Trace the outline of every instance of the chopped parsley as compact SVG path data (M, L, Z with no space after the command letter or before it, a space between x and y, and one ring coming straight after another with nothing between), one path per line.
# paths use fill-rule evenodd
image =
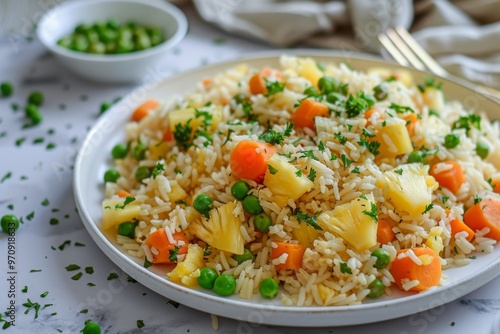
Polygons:
M352 274L352 270L348 267L347 263L343 262L342 263L341 261L340 266L341 273L346 274Z
M151 262L146 259L144 261L143 267L144 265L144 268L149 268L152 264Z
M320 139L318 146L318 150L322 152L325 150L325 147L322 141Z
M88 274L93 274L94 272L94 268L91 266L87 266L89 267L85 267L85 272Z
M50 292L46 291L41 294L40 295L41 298L45 298L49 293Z
M339 132L338 133L334 133L334 138L338 140L341 145L345 145L345 144L347 141L347 137L343 135Z
M177 260L178 253L179 251L179 247L177 246L175 246L173 250L169 250L169 255L170 253L169 260L171 262L176 262Z
M160 175L165 171L165 167L163 163L159 162L158 161L152 172L153 179L157 179L155 178Z
M107 278L108 282L110 280L113 280L119 278L119 275L117 273L113 272L109 274Z
M278 173L278 169L274 168L272 165L268 164L268 169L271 175L276 175L274 174Z
M360 171L359 167L356 167L352 169L351 172L351 173L358 174L360 173Z
M176 308L178 308L180 305L181 304L177 302L172 300L167 301L167 304L169 304Z
M17 146L21 146L21 145L26 139L26 137L22 137L20 138L15 141L15 145Z
M371 205L371 209L370 211L366 210L365 209L362 213L368 216L377 223L378 221L378 208L376 204L374 203L370 203Z
M28 314L32 308L33 309L35 310L35 314L34 319L37 319L38 317L38 313L40 309L41 305L37 302L32 302L28 297L27 302L23 303L22 305L27 308L24 313L24 314Z
M433 208L433 204L428 204L425 209L422 213L423 214L427 213L428 212Z
M76 281L80 279L81 278L83 274L82 272L78 272L78 273L72 276L71 279Z
M411 107L405 106L401 106L394 103L391 103L389 107L389 109L392 109L396 111L396 113L403 113L408 112L415 113L415 112Z
M28 272L33 273L35 273L43 271L40 269L32 269Z
M137 320L137 328L139 328L139 329L145 326L144 321L142 320Z
M311 216L306 213L297 212L296 214L295 212L295 216L299 222L299 223L304 222L308 225L312 227L316 230L322 230L322 229L317 223L317 215L315 214Z
M476 195L474 198L474 204L476 204L482 201L482 198L481 198Z
M452 130L459 129L465 129L467 134L468 134L471 129L471 126L479 130L481 129L481 124L480 126L481 118L479 115L472 114L468 116L463 116L453 123L452 128Z
M203 125L206 127L211 126L213 121L213 117L212 114L206 111L200 111L197 109L195 109L195 117L198 118L203 118Z
M345 168L348 168L351 164L353 161L349 159L346 155L342 154L340 158Z
M192 120L193 119L190 119L184 124L179 123L175 125L173 135L177 143L177 145L185 149L186 150L191 146L192 146L191 140L191 136L193 128L190 124Z
M60 222L59 221L57 218L53 217L52 217L49 222L50 225L56 225Z
M42 206L48 206L50 204L48 199L46 197L41 203Z
M2 183L6 180L10 178L12 175L12 173L11 172L7 172L0 180L0 183Z
M427 87L428 88L434 88L440 91L443 83L442 82L436 83L434 78L426 78L424 84L418 84L417 87L421 93L424 93Z
M313 150L309 150L305 151L301 151L297 152L303 154L298 158L310 158L314 160L318 160L318 159L314 154Z
M400 169L396 169L394 172L400 175L404 174L403 173L403 172L402 168L398 168Z
M297 177L301 177L303 173L302 174L302 170L298 170L295 174Z
M366 97L363 92L356 97L352 96L354 95L349 95L348 99L346 100L345 111L347 115L348 118L353 118L360 115L362 113L369 109L370 103L371 102L368 102Z
M70 240L65 240L62 244L58 246L58 249L62 251L63 249L64 251L65 246L69 245L68 246L72 243L71 242Z
M367 140L363 135L358 143L361 147L363 147L367 148L367 150L375 156L377 156L379 153L380 155L379 149L381 145L381 143L377 141L371 141Z
M309 175L307 176L310 181L313 182L314 182L314 181L316 177L316 170L314 168L310 168Z
M289 137L290 136L294 126L294 123L291 123L287 122L286 124L286 128L282 132L278 132L274 130L270 129L263 133L258 136L259 139L263 141L272 145L277 145L275 144L281 145L283 142L285 137Z
M123 209L129 204L135 201L135 197L131 196L127 196L124 201L122 205L118 204L115 205L115 209Z
M66 271L72 271L79 270L81 267L79 265L75 264L71 264L65 267Z
M265 97L269 97L270 96L284 91L285 85L287 83L283 82L275 81L270 81L266 78L264 78L266 85L267 91L264 95Z

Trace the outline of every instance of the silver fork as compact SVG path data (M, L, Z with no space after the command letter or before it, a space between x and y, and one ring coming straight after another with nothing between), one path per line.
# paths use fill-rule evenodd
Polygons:
M396 27L378 35L379 40L383 46L394 59L398 63L403 66L411 66L419 70L430 72L443 77L448 77L451 75L425 51L416 41L407 30L401 27ZM493 98L498 102L500 102L500 91L480 84L473 84L477 92Z

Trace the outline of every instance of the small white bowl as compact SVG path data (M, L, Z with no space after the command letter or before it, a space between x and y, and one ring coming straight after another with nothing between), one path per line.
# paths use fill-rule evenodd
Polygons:
M110 83L119 83L139 81L147 75L148 69L155 70L155 66L164 56L167 51L182 40L187 31L187 20L184 14L175 6L165 2L132 0L90 0L88 1L69 1L57 6L45 14L38 24L37 35L39 39L55 56L63 65L73 72L89 80ZM161 28L165 38L164 42L148 49L129 53L98 55L74 51L58 45L57 40L72 33L75 27L81 23L93 24L97 21L105 21L112 18L121 23L132 21Z

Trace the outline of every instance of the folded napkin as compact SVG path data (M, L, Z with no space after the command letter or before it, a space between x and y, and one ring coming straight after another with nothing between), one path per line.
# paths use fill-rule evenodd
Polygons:
M217 25L226 31L265 41L273 45L284 47L295 45L302 45L349 51L380 53L381 47L376 36L390 27L401 26L410 30L419 43L451 73L464 77L470 80L500 89L500 0L421 0L352 0L314 1L290 0L193 0L201 17L207 21Z

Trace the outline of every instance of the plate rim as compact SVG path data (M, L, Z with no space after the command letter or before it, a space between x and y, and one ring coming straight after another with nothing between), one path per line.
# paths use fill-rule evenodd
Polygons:
M284 54L308 57L333 57L332 61L339 60L343 53L326 50L302 49L280 50L262 51L190 69L150 84L139 86L129 93L96 122L87 135L80 148L76 159L73 180L73 192L79 214L88 233L108 258L128 274L145 286L163 296L177 301L188 294L194 297L195 301L179 301L184 305L206 312L239 320L250 321L239 314L242 310L264 312L274 315L265 319L262 324L308 327L341 326L371 323L405 316L437 307L457 299L487 283L500 274L500 258L477 271L446 285L418 294L374 302L342 306L285 306L279 300L278 305L266 304L259 304L254 301L247 301L216 296L197 290L178 285L140 265L113 245L101 231L86 209L81 195L81 165L86 154L92 147L91 142L93 137L106 125L106 121L117 112L121 112L120 108L139 91L148 91L156 88L166 81L171 81L184 76L223 67L228 68L236 64L272 58L278 58ZM368 57L364 54L351 53L345 59L374 62L386 67L405 68L394 63L390 63L377 57ZM359 316L356 322L346 321L342 314L363 311L367 316L363 319ZM455 81L452 77L445 78L425 73L427 75L451 82L475 92L472 84L463 84L461 80ZM399 307L399 312L395 317L386 311L385 316L374 316L381 308L385 309ZM425 307L421 307L416 310L410 304L419 299L433 301ZM315 324L297 317L297 314L306 315L317 322ZM340 321L325 321L326 315L336 314L335 319ZM223 306L209 311L205 308L207 304ZM456 290L454 295L444 296L445 291ZM481 282L478 286L470 287L470 281ZM409 69L416 72L426 73L415 69ZM164 284L169 288L165 294ZM485 96L487 100L496 101ZM282 315L277 319L276 314Z

